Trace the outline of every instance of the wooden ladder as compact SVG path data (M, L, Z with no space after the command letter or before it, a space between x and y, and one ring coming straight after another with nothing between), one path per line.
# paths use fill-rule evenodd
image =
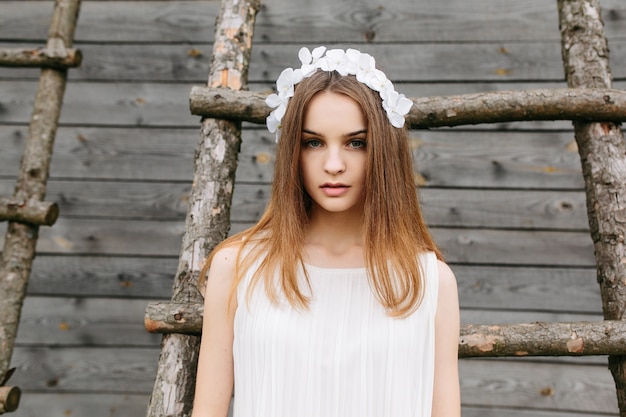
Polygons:
M597 1L558 0L564 62L569 88L486 93L462 96L416 99L406 121L410 128L421 128L530 120L573 120L586 183L587 202L605 314L602 322L556 323L531 323L491 326L462 326L459 350L459 357L608 355L616 385L621 416L626 417L626 322L621 320L626 307L626 279L621 275L625 233L613 214L616 204L605 204L607 196L613 193L616 201L626 201L626 191L623 186L617 194L600 170L602 164L626 167L626 151L619 123L626 120L626 92L611 89L606 42ZM237 123L220 119L263 123L270 110L264 103L265 94L244 91L257 2L247 1L223 0L216 35L208 86L193 88L190 95L190 106L192 113L203 117L192 194L172 301L168 303L151 303L146 308L145 323L147 331L164 334L157 376L147 416L187 416L191 413L202 319L202 298L196 285L199 271L206 256L227 234L240 131ZM613 184L626 184L626 170L610 172ZM594 68L589 71L584 60L591 50L599 51ZM597 238L599 222L611 235ZM582 18L590 4L597 11ZM602 148L608 137L611 149ZM583 46L575 51L565 45ZM593 158L593 152L601 153L602 158ZM597 78L608 81L599 84ZM605 241L613 235L613 242Z
M44 201L51 157L66 84L68 68L80 66L81 52L72 48L74 34L80 7L80 0L56 0L49 29L46 47L38 50L0 49L0 66L27 67L38 67L42 68L27 138L14 195L10 197L0 198L0 221L9 221L0 263L0 414L17 410L21 394L20 388L5 385L13 372L9 368L12 354L37 242L39 227L43 225L52 226L60 213L57 204Z

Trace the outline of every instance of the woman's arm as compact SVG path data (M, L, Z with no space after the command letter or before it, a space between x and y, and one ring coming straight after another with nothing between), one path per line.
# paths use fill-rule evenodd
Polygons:
M213 257L207 280L204 303L204 312L201 343L196 382L194 402L192 417L227 417L234 382L232 344L233 346L233 328L234 312L236 308L236 299L229 308L229 302L235 271L235 266L238 248L232 247L226 247L219 250Z
M435 324L436 328L435 345L435 368L432 417L460 417L460 391L458 369L458 349L460 326L458 295L456 280L454 274L446 264L439 261L438 269L439 273L439 284L438 303Z

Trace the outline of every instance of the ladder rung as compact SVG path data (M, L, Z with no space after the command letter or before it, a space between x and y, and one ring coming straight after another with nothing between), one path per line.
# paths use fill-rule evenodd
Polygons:
M41 225L52 226L56 221L59 214L59 208L56 202L46 202L30 200L26 201L0 197L0 221L11 221L36 225Z
M579 356L602 355L626 355L626 321L607 320L590 322L543 322L512 324L484 325L465 325L461 327L459 347L459 357L509 357L532 356ZM152 333L167 333L200 334L202 329L203 304L185 304L166 302L148 303L144 319L145 328Z
M66 50L65 56L59 56L53 53L51 54L48 49L44 48L30 49L20 49L16 48L6 49L2 48L0 51L0 66L9 67L28 67L51 68L59 69L70 68L74 68L80 66L82 59L82 54L80 50L71 48Z
M626 90L586 88L588 89L559 88L557 89L545 89L489 92L451 96L413 98L413 106L406 118L408 126L413 129L447 126L454 126L485 123L500 123L518 121L547 120L572 120L614 122L626 122ZM271 110L264 101L267 94L216 88L193 86L190 95L190 110L192 114L219 119L236 120L260 124L264 124Z
M18 407L21 396L21 391L19 387L13 386L0 386L0 414L7 412L11 412L15 411Z

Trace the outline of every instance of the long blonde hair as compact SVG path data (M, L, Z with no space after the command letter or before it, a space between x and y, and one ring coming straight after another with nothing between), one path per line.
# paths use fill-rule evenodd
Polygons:
M320 92L325 91L346 95L358 103L367 122L367 158L363 228L364 254L366 266L373 291L390 316L406 316L418 307L422 298L424 285L418 257L419 253L432 251L441 259L441 254L423 219L417 196L407 130L392 127L384 112L379 95L350 75L342 76L335 72L320 71L298 83L282 121L282 129L276 152L276 159L272 192L267 208L256 225L222 242L216 249L229 245L246 247L245 256L239 251L236 276L233 285L233 294L245 273L255 261L260 261L259 266L253 273L247 294L248 298L254 288L262 279L268 297L274 304L280 291L294 308L307 308L309 300L299 285L298 270L304 266L302 251L311 203L310 198L304 190L300 167L300 150L304 116L309 102ZM204 278L211 260L211 254L201 273Z

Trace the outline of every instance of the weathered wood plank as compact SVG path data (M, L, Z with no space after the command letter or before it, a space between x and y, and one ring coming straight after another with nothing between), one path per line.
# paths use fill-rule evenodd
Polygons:
M144 327L143 318L147 304L156 300L142 299L83 298L51 297L38 297L30 296L26 298L20 323L20 330L16 344L23 346L31 345L40 346L44 345L65 346L157 346L161 338L147 332ZM551 311L536 312L516 310L513 306L494 307L490 302L489 297L483 297L483 310L462 308L461 313L463 324L510 324L540 322L555 322L602 321L601 309L597 309L593 314ZM465 293L461 292L460 299L463 307ZM515 294L511 293L508 298L513 298Z
M372 54L390 79L399 82L451 82L462 80L466 82L547 81L560 82L563 78L563 71L559 53L560 45L557 40L550 43L521 42L490 44L475 44L461 43L455 44L373 45L367 44L358 47L364 51ZM129 44L81 44L80 49L84 57L81 66L71 71L69 77L70 81L89 81L182 82L204 84L209 63L211 44L193 45L160 45L152 46ZM299 66L297 55L300 45L262 44L254 47L250 70L250 83L273 83L285 66ZM615 40L611 43L615 64L615 78L626 78L626 41ZM0 78L20 80L38 78L38 70L34 68L26 69L0 67ZM31 44L24 44L20 48L36 48ZM0 48L10 48L10 44L0 43ZM356 46L340 44L336 47Z
M575 146L572 146L572 138L565 133L546 134L548 132L538 132L527 136L519 132L499 132L492 135L481 132L465 132L454 134L441 131L420 131L412 132L414 151L414 163L425 185L436 186L456 185L456 186L505 188L510 187L529 188L570 188L581 189L582 179L580 164Z
M395 81L412 82L450 82L461 80L466 82L539 81L561 82L563 75L559 41L548 43L524 42L489 44L439 44L363 45L358 48L375 56L389 78ZM138 44L81 44L80 49L84 56L81 66L71 71L69 77L70 81L148 81L205 83L210 54L211 44L193 45L164 45L149 46ZM250 70L250 82L257 83L262 82L273 84L284 67L300 65L297 56L300 45L262 44L254 47ZM615 57L615 78L626 78L626 57L626 41L615 40L610 44ZM0 66L0 78L21 80L38 78L38 69L19 69ZM31 44L24 44L20 48L36 48ZM0 43L0 48L10 48L10 44ZM349 47L354 45L340 45L336 47Z
M595 268L582 269L578 268L565 269L551 268L492 267L482 267L461 265L451 265L457 279L461 305L465 308L484 309L520 310L527 311L529 315L544 311L552 311L586 313L595 313L601 316L602 306L599 289L596 280ZM502 318L493 316L491 320L499 320ZM527 321L540 321L537 317ZM542 321L557 321L552 318ZM580 321L586 321L590 319L581 318Z
M37 416L41 415L52 416L76 415L81 416L88 415L92 417L122 417L142 415L145 411L145 405L148 401L148 394L142 394L70 394L66 393L44 394L29 391L24 397L20 405L19 415ZM571 412L558 412L546 410L522 410L514 408L493 407L485 408L463 405L463 417L500 417L504 415L508 417L572 417ZM574 413L578 417L604 417L608 414L586 413Z
M554 12L553 6L544 2L523 0L507 6L497 1L487 1L468 3L461 0L449 0L442 2L414 2L410 0L401 0L382 4L374 1L358 2L359 6L326 0L327 5L320 7L304 0L299 0L285 5L277 1L267 2L265 13L260 13L258 34L263 41L279 42L284 39L305 42L321 37L328 42L342 40L353 42L367 40L385 42L401 42L410 40L439 42L456 40L481 41L497 41L501 39L524 39L543 40L557 38L550 17ZM617 15L609 24L608 33L617 32L624 25L619 13L624 6L616 0L607 0L605 7L610 7ZM482 14L481 10L490 10Z
M531 231L443 228L432 228L433 234L447 256L449 262L466 264L589 267L596 266L591 241L587 232ZM183 222L164 221L160 222L141 221L70 219L60 218L53 228L44 229L40 233L37 249L39 254L62 254L140 256L177 256L180 250L180 244L184 226ZM251 226L251 223L232 223L231 233L237 232ZM4 226L0 223L0 233L4 232Z
M28 296L45 295L75 297L108 297L169 299L171 295L173 280L176 270L178 256L162 257L134 257L128 256L116 257L102 256L98 254L94 256L53 256L38 254L34 261L28 288Z
M612 378L606 367L578 366L571 364L563 366L541 363L489 360L484 362L476 360L460 360L461 388L462 401L464 405L522 407L529 409L569 411L573 413L579 412L616 413L617 405Z
M489 300L485 300L485 305L482 309L466 308L461 308L461 321L463 325L468 324L486 325L497 324L511 324L541 322L567 322L590 321L598 321L602 320L602 313L596 313L591 314L583 313L575 313L552 311L535 312L522 310L488 309ZM550 357L545 360L549 362L557 359ZM602 363L606 364L606 360Z
M463 417L500 417L504 416L509 417L570 417L574 416L579 417L606 417L612 415L618 416L616 414L583 413L577 412L573 414L570 412L562 412L547 410L526 410L517 408L493 407L464 406L462 408Z
M38 253L57 254L112 255L129 256L177 256L180 251L181 240L184 230L184 221L172 221L152 222L136 220L132 221L69 219L59 219L54 228L49 228L41 231L37 246Z
M415 166L420 175L417 181L426 186L441 187L564 189L581 190L583 185L579 158L570 132L518 131L506 132L490 131L484 132L447 129L432 131L411 131ZM197 133L189 129L132 129L73 127L59 129L51 168L51 179L62 178L170 181L189 181L191 177L193 156ZM237 180L241 182L270 183L272 176L274 140L264 128L244 130ZM22 152L25 128L16 126L0 126L0 141L3 145L0 154L0 177L13 177L17 171L18 162Z
M51 169L51 178L83 178L124 180L125 179L143 179L153 181L163 181L172 180L190 182L193 169L193 151L197 138L197 133L189 129L106 129L77 127L58 129ZM0 157L0 175L4 176L15 175L20 156L23 150L23 134L26 128L18 127L0 127L2 138L7 138Z
M123 417L143 415L149 398L149 394L106 394L84 393L75 394L71 393L48 393L26 392L23 397L17 415L30 416L47 416L58 417L70 415L75 416L106 417ZM573 413L547 410L527 410L503 407L481 407L462 405L463 417L572 417ZM582 413L576 412L575 417L606 417L608 414L588 413Z
M60 123L75 125L119 125L142 126L181 126L186 127L197 126L199 118L190 114L187 103L191 84L150 84L133 82L127 83L85 83L69 82L67 88ZM0 81L0 123L27 123L32 109L33 99L37 84L29 81Z
M564 77L559 53L561 45L556 40L549 43L523 42L488 44L454 43L438 44L419 43L415 44L360 45L359 49L372 54L391 80L409 82L447 82L460 80L471 81L561 81ZM81 66L70 72L69 81L152 81L205 83L207 70L209 66L211 44L177 45L162 44L153 46L140 44L81 44L80 49L84 56ZM300 45L259 44L255 46L250 67L250 82L266 82L272 84L285 66L299 66L297 55ZM37 79L38 69L0 68L0 79ZM611 43L616 53L616 78L623 78L626 74L620 59L626 47L626 42L617 40ZM31 44L23 44L20 48L36 48ZM10 48L10 44L0 43L0 48ZM338 44L337 47L356 46Z
M597 285L595 281L595 269L567 268L498 267L459 265L452 265L458 282L461 306L466 309L507 310L529 310L533 316L529 321L582 321L591 319L581 317L558 320L554 317L534 318L536 314L546 311L598 314L601 309ZM35 259L28 290L29 296L98 297L165 299L171 298L171 289L177 263L177 257L159 258L96 256L66 256L40 255ZM496 315L487 311L485 315L487 321L468 321L468 323L486 324L494 321ZM524 321L517 318L509 323Z
M26 391L33 390L43 393L62 392L90 392L132 394L146 393L150 392L155 373L159 350L158 343L153 347L100 347L96 348L66 347L59 349L52 347L33 347L15 346L12 365L17 368L10 382Z
M501 228L584 230L588 229L584 192L576 191L481 189L453 189L421 188L420 198L426 222L432 227L451 226Z
M568 266L591 267L596 265L591 240L587 233L510 231L497 230L451 229L433 229L433 233L437 242L442 248L447 259L453 263L511 265L556 266Z
M64 218L83 217L129 219L138 218L158 220L169 220L184 219L190 184L179 182L118 182L114 180L106 181L49 181L47 189L47 199L58 203ZM250 186L243 184L239 193L242 205L260 186L263 190L268 185ZM0 195L9 195L14 185L14 180L6 179L0 179ZM250 210L239 210L244 213Z
M20 321L18 337L15 344L23 345L90 346L147 346L154 347L159 345L161 338L156 335L146 332L143 323L143 316L148 300L141 299L81 298L49 297L35 297L29 296L25 300Z
M315 39L319 42L360 42L373 37L373 42L403 42L413 40L432 42L463 40L469 41L544 40L555 40L560 37L554 24L555 6L543 0L524 0L510 4L495 0L467 2L462 0L449 0L442 2L416 2L409 0L397 0L382 7L379 2L368 0L357 4L336 2L329 0L313 2L301 0L284 3L278 0L264 1L265 8L259 13L256 34L263 42L280 42L286 39L302 43ZM213 40L214 22L219 6L218 1L85 1L81 11L81 20L77 32L77 41L144 42L204 42ZM28 9L28 14L20 5L23 1L5 1L0 19L0 39L15 38L33 40L45 39L45 25L50 12L49 2L33 1L28 3L45 3ZM607 35L611 38L624 35L624 4L619 0L603 0ZM490 10L487 15L480 10Z
M146 306L155 299L86 298L69 297L28 296L25 301L20 322L20 329L16 344L23 346L31 345L38 346L48 345L61 346L126 346L153 347L159 345L160 337L145 331L143 319ZM464 309L466 293L461 289L460 298L462 308L461 313L463 324L510 324L540 322L561 322L602 321L601 308L590 314L583 312L558 312L558 306L538 312L525 311L512 306L497 306L492 304L490 296L483 296L481 309L474 308ZM575 291L571 289L572 299L578 298ZM512 300L516 294L512 292L507 297ZM502 294L507 289L503 287Z
M123 393L117 394L95 393L43 393L28 391L23 394L19 409L15 414L16 417L33 416L63 417L76 416L103 417L118 417L143 416L149 399L149 394L145 393L139 394Z
M571 364L563 365L545 362L465 360L460 363L462 398L464 404L474 406L524 407L529 409L613 413L616 407L610 376L604 366L575 365ZM15 352L14 361L17 371L11 381L28 391L35 390L41 393L67 392L77 390L86 393L102 392L106 394L121 393L139 394L149 392L159 348L72 348L56 349L19 346Z
M428 224L433 227L450 226L500 228L587 230L587 224L584 192L579 191L475 189L422 188L420 194L423 210ZM190 184L181 182L118 182L112 179L107 181L58 180L49 182L47 189L47 199L58 203L64 218L84 217L118 219L169 220L183 220L186 212ZM235 187L231 217L234 221L247 222L258 220L266 205L272 187L265 183L238 183ZM0 195L8 195L12 192L14 180L0 180Z

